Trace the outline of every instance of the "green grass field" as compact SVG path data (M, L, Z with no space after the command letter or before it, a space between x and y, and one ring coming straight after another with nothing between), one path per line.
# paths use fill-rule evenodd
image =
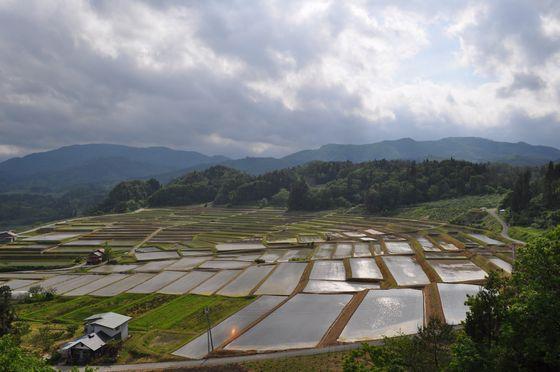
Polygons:
M474 208L478 208L485 207L492 208L497 206L503 197L501 194L491 194L493 195L473 196L462 197L460 198L448 199L432 202L422 203L414 206L398 209L391 217L406 218L424 220L431 220L444 222L448 222Z
M152 329L185 331L199 333L205 329L205 320L203 314L203 309L208 306L211 310L211 315L213 319L221 319L243 307L251 302L254 298L230 298L218 296L183 295L172 300L156 308L133 320L130 325L131 330L140 330L147 331Z

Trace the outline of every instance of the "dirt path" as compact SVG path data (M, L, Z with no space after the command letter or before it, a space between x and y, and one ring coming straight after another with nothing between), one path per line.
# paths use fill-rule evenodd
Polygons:
M496 208L483 208L483 210L484 210L493 217L500 223L502 227L501 236L516 243L521 245L525 245L525 242L520 241L513 238L509 236L508 231L509 233L509 227L505 221L499 215Z

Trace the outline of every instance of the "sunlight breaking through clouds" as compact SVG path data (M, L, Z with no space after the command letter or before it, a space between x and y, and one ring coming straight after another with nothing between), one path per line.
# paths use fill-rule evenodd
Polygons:
M327 143L364 143L403 137L422 139L466 135L560 146L559 90L560 86L560 8L554 1L388 2L285 1L233 2L224 7L224 2L140 1L0 1L0 153L0 158L73 143L108 142L136 145L164 145L232 156L275 156Z

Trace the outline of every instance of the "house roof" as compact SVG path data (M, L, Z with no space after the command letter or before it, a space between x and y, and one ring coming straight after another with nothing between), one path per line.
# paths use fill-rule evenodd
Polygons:
M101 337L95 333L90 333L79 338L75 340L69 342L63 345L59 350L63 351L67 350L79 344L82 344L91 350L95 351L99 349L105 345L105 343Z
M17 237L18 235L12 231L2 231L1 230L0 235L8 235L12 237Z
M85 319L86 324L95 324L112 329L116 328L133 318L127 316L112 312L108 312L106 313L102 313L93 315Z

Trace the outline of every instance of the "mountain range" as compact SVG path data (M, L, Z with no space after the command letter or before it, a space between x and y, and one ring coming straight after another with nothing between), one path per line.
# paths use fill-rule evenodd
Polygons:
M515 165L539 165L549 161L560 161L560 150L552 147L532 145L522 142L515 143L499 142L477 137L450 137L432 141L417 141L407 138L360 145L328 144L317 149L300 151L281 158L263 157L249 157L241 159L232 159L222 156L209 156L193 151L175 150L163 147L141 148L109 144L72 145L49 151L31 154L20 158L13 158L0 163L0 192L26 191L31 192L54 192L63 191L76 186L87 185L109 186L119 181L138 178L143 179L153 177L165 182L192 170L201 170L217 164L228 166L252 174L260 174L272 170L295 166L317 160L324 161L345 161L360 162L383 159L400 159L421 161L426 159L437 160L453 158L475 162L497 162Z

